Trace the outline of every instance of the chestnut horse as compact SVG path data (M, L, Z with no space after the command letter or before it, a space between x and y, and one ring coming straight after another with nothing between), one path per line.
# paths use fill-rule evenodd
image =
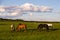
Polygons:
M25 24L19 24L16 29L16 31L21 31L19 30L24 29L26 31L27 28Z

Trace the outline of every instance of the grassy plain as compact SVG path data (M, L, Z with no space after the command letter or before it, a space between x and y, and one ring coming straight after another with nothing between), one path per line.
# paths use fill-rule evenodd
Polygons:
M60 40L60 22L29 22L17 21L0 21L0 40ZM19 32L13 31L15 32L11 32L10 29L10 25L13 24L15 25L15 28L19 23L23 23L27 25L27 32L22 32L24 31ZM44 30L40 32L36 30L38 25L41 23L52 23L53 25L53 29L55 30L49 30L49 32L48 32L45 30Z

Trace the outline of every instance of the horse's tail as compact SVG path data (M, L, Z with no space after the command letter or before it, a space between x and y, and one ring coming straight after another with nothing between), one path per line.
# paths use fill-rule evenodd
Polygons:
M27 25L25 25L25 31L27 31Z

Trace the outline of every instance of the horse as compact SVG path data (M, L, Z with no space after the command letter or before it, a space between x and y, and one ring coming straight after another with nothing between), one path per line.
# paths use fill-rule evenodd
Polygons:
M19 30L24 29L26 31L27 28L25 24L21 24L21 23L17 26L16 31L21 31Z
M41 31L43 28L47 28L46 29L48 32L49 28L47 24L39 24L37 28L37 29Z
M12 23L10 27L11 29L10 28L11 32L16 30L15 29L15 28L13 24Z

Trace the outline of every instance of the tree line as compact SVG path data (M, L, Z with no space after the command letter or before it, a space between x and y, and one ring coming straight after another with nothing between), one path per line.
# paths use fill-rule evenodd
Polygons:
M8 19L0 18L0 21L25 21L21 19Z

